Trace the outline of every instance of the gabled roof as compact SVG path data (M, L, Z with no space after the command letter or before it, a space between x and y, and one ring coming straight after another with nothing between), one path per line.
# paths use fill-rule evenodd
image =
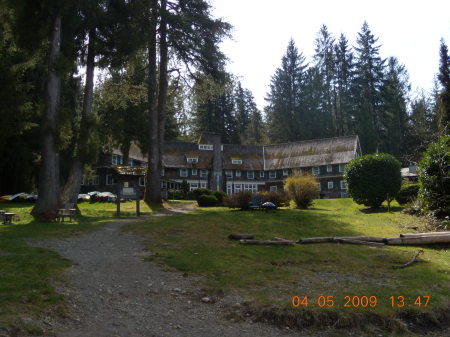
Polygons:
M302 141L275 145L264 146L265 169L270 170L292 168L308 167L333 164L346 163L353 159L359 151L359 143L357 135L340 137Z
M163 160L163 167L183 168L190 167L188 168L210 169L212 165L213 151L199 150L197 143L185 142L181 142L172 141L164 143ZM189 157L198 158L198 163L187 163L186 158Z
M222 157L223 167L225 169L232 170L230 169L239 170L264 170L263 150L263 146L257 145L239 145L225 144L223 147ZM242 160L242 164L232 164L232 159L238 159Z
M358 136L345 136L332 138L311 140L264 146L256 145L224 144L221 152L223 168L229 170L272 170L347 163L361 153ZM163 158L163 167L211 169L214 151L208 150L199 150L199 143L190 142L168 141L164 143ZM147 160L136 144L132 144L130 150L130 158L146 161ZM187 163L187 158L198 158L198 163ZM241 159L243 164L232 164L232 159ZM217 135L211 135L212 139ZM114 152L120 155L120 151Z

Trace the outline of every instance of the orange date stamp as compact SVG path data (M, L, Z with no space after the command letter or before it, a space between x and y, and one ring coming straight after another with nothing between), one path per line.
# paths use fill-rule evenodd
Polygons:
M309 307L330 308L336 307L353 308L376 308L381 303L389 305L393 308L414 307L422 308L423 307L427 307L430 303L430 296L418 296L414 297L396 296L392 296L380 299L376 296L343 296L341 299L334 296L319 296L315 297L305 296L293 296L291 300L293 308Z

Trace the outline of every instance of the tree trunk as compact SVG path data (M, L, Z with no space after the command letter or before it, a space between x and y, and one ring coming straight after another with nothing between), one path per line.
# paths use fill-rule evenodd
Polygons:
M61 16L58 14L54 17L53 26L50 37L50 41L48 56L48 71L46 83L45 109L41 126L41 145L42 163L40 168L38 192L38 199L32 213L36 217L47 221L51 221L55 218L58 205L60 191L59 176L59 155L56 144L57 135L58 108L60 96L60 78L57 72L56 66L60 54L61 36Z
M157 21L158 17L157 12L157 0L151 0L151 14L149 31L148 50L148 67L149 71L148 76L148 93L149 133L148 166L146 177L146 186L144 198L146 203L161 202L160 185L160 173L159 166L160 164L158 158L159 154L158 137L158 114L156 102L156 47Z
M158 108L157 106L158 114L158 140L159 144L158 151L158 168L155 173L158 177L159 184L156 186L161 186L161 176L162 162L164 146L166 115L168 80L167 72L168 62L167 28L167 16L166 10L167 0L161 0L160 23L159 34L160 38L159 49L160 58L159 69L159 85ZM154 202L161 203L161 189L159 187Z
M95 28L92 28L89 33L89 41L86 68L86 77L83 104L78 141L70 170L69 175L61 195L61 204L70 203L76 203L80 189L81 183L83 166L88 162L88 144L89 136L91 131L93 94L95 65Z
M123 165L129 165L129 154L131 145L131 141L127 139L127 140L124 141L121 147L122 156L123 160Z

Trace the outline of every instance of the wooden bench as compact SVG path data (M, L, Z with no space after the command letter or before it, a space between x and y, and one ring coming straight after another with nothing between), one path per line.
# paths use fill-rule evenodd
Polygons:
M64 222L65 218L67 217L69 218L69 222L72 222L72 219L75 219L76 211L76 210L73 203L67 203L65 206L65 207L66 208L58 209L56 216L56 220L59 222Z

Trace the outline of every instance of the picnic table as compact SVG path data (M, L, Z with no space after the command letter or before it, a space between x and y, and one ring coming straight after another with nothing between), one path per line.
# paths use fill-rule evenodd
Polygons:
M5 212L3 215L3 224L12 224L12 220L15 215L16 215L15 213Z

